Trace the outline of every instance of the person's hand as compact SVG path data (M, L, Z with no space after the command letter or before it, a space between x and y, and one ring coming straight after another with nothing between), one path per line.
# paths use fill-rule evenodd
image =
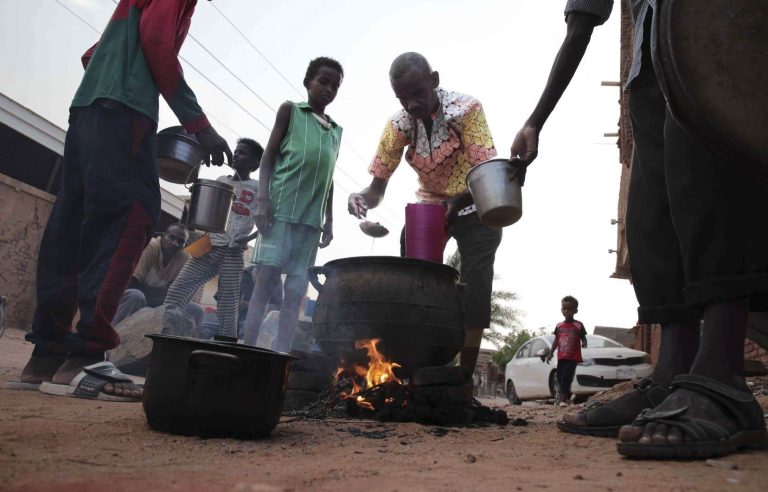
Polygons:
M319 244L319 248L324 248L328 246L331 242L333 238L333 231L332 222L326 222L323 227L322 231L321 240Z
M254 217L256 226L259 232L259 234L268 235L271 228L274 222L274 217L271 202L268 198L257 197L257 210Z
M545 360L547 364L551 364L550 363L552 359L552 354L550 353L546 358L546 360Z
M367 214L368 205L363 195L359 193L350 193L348 200L348 212L352 215L359 219L361 218L365 218Z
M207 166L212 163L216 166L221 166L224 162L224 157L226 157L227 164L231 166L233 160L232 153L225 139L220 136L211 125L205 129L195 134L199 143L200 143L206 154L204 160Z
M512 144L511 151L510 165L515 168L512 179L519 177L521 186L524 184L527 166L531 164L536 158L538 153L539 130L533 126L525 125L517 134Z
M458 206L456 200L449 199L441 202L445 210L445 225L446 231L450 231L456 219L458 211Z

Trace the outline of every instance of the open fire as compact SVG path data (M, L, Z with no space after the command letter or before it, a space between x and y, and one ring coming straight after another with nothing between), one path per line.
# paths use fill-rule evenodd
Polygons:
M459 367L427 367L414 371L409 381L401 381L394 372L400 365L387 359L378 349L379 339L357 340L354 347L359 350L365 349L368 357L367 365L342 361L336 372L333 386L326 391L321 400L307 407L301 414L311 417L320 418L341 413L351 416L376 419L382 421L417 422L425 424L450 425L469 425L495 423L503 425L509 421L505 411L482 406L472 395L472 381L469 372Z
M368 366L364 367L358 364L351 364L351 367L339 366L334 381L335 385L349 388L340 391L340 397L344 400L352 400L358 407L375 412L377 409L372 401L367 400L363 393L385 384L385 383L402 385L402 381L394 374L394 369L402 366L398 364L387 360L376 348L381 339L356 340L355 349L366 349L368 360ZM395 403L395 398L387 395L384 399L384 404L389 405ZM407 398L399 402L402 406L407 406Z

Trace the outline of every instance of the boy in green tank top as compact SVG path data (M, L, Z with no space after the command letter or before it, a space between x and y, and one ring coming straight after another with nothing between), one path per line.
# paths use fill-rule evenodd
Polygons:
M255 345L264 316L265 306L275 282L285 273L284 299L280 315L278 337L271 349L289 353L298 321L298 310L308 286L307 268L314 265L318 247L326 247L332 240L332 217L333 175L343 129L325 113L325 107L334 100L343 78L343 68L337 61L326 57L319 57L310 62L303 83L307 91L307 102L284 102L277 111L276 120L261 162L257 203L256 223L259 233L254 252L253 263L259 265L244 327L246 344Z

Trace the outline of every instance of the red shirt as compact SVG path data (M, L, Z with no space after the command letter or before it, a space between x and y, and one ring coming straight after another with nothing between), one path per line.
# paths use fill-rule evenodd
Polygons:
M556 345L558 353L558 360L574 360L578 362L582 362L581 347L581 342L586 336L586 330L581 322L575 320L571 322L564 321L557 324L554 333L556 340Z

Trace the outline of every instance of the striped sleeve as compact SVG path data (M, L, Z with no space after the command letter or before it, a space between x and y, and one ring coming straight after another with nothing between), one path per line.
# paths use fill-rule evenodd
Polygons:
M610 16L614 0L568 0L564 12L566 19L568 15L573 12L579 12L591 14L600 18L600 25L606 22Z

